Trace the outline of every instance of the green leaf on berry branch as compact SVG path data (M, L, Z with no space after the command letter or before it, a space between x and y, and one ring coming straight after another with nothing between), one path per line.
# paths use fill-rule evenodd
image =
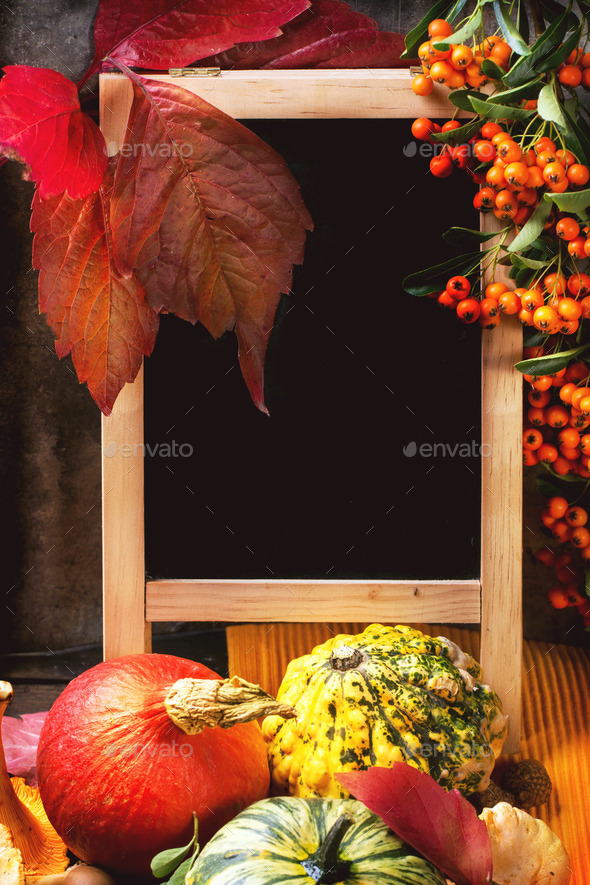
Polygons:
M480 100L480 99L473 97L471 103L473 110L478 114L492 120L503 119L527 120L534 116L536 112L533 110L528 110Z
M443 238L449 245L461 248L470 247L476 247L481 243L490 240L498 235L497 231L490 232L478 231L456 226L455 225L442 234Z
M551 206L549 202L541 200L531 216L515 238L508 247L508 252L518 252L530 246L542 232L551 212Z
M512 50L522 57L530 54L530 49L518 30L505 7L503 0L494 0L494 11L499 25L502 31L504 38Z
M406 49L402 55L402 59L413 59L417 57L418 48L427 38L427 31L429 23L435 19L442 18L452 21L459 13L466 4L466 0L458 0L458 2L449 2L449 0L440 0L432 5L427 13L418 24L411 30L407 34L405 40Z
M590 348L590 343L588 343L567 351L563 351L556 354L550 354L521 361L515 364L515 368L522 373L530 375L547 375L560 371L567 366L570 362L578 357Z
M546 192L543 198L550 202L555 203L560 210L580 214L590 205L590 189L584 189L584 190L559 193Z
M537 65L553 51L562 41L568 29L568 16L571 3L569 3L568 8L555 18L544 32L533 45L529 55L520 57L503 78L504 85L510 88L520 86L535 76Z
M121 274L113 263L112 236L108 220L113 208L113 178L116 160L112 158L99 191L82 200L73 200L64 194L42 200L38 190L34 196L31 228L35 234L33 246L33 266L39 270L39 304L56 336L56 353L60 358L70 353L80 382L87 382L90 393L101 410L108 415L123 385L134 380L141 365L143 356L152 353L160 319L147 303L143 286L133 274Z
M487 96L483 94L476 95L475 97L482 98L492 104L512 102L518 102L524 100L536 99L541 89L544 84L541 78L535 78L529 82L509 90L501 91L491 96Z
M539 73L543 73L556 70L579 44L583 27L581 23L567 38L562 44L541 62L537 64L536 69Z
M448 97L449 101L461 110L472 112L471 97L479 98L483 100L488 98L487 94L476 90L464 89L456 89L449 92Z
M139 77L126 69L133 82L133 102L128 122L129 142L116 170L114 188L113 238L116 264L123 275L134 272L145 287L148 302L156 312L165 310L193 323L200 321L215 338L232 329L238 336L240 366L255 405L266 412L263 389L265 355L280 295L291 290L293 264L302 262L306 233L313 226L297 185L284 160L252 132L199 97L182 88ZM157 156L141 149L145 144L161 146Z
M477 8L471 16L461 28L447 37L438 39L432 41L433 46L438 50L446 51L450 49L452 44L462 44L479 29L483 30L483 14L481 8Z
M567 125L561 104L557 97L555 89L555 79L553 76L551 82L546 84L541 90L538 97L537 110L540 117L548 122L552 122L562 131L566 129Z
M479 263L481 259L481 252L478 251L461 255L429 268L406 276L402 282L404 289L412 295L422 297L440 289L444 289L449 278L455 275L466 275L479 268Z

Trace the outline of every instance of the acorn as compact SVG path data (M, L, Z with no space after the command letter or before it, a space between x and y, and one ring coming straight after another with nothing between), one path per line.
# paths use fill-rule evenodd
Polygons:
M526 759L507 768L502 777L501 786L505 790L514 794L514 806L525 809L544 804L549 800L552 790L552 784L548 773L544 766L538 761L533 759Z
M485 790L477 792L469 796L469 800L474 806L479 814L485 808L492 808L500 802L506 802L513 806L515 802L513 794L504 790L494 782L490 781L489 785Z

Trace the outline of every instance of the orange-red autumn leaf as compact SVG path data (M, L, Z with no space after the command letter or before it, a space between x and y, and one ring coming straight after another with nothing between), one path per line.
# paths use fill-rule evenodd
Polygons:
M245 127L185 89L145 79L129 73L133 80L134 97L127 128L130 142L123 146L115 175L112 220L115 259L121 272L128 275L133 269L146 289L147 300L156 311L166 310L192 322L200 321L215 338L234 328L238 337L240 366L255 404L264 411L264 358L280 294L290 291L293 264L302 262L306 232L312 225L296 182L282 157Z
M309 6L309 0L100 0L95 22L95 59L83 79L84 83L106 56L126 64L156 70L165 70L190 64L201 58L227 49L239 42L264 40L281 34L281 26L292 19Z
M104 139L96 124L81 112L76 86L61 74L49 69L17 65L4 68L5 75L0 82L0 153L24 163L29 167L23 176L38 181L39 193L42 198L66 192L73 198L83 198L99 189L107 163L107 157Z
M346 68L407 66L406 62L399 61L405 47L404 36L396 33L378 31L376 22L364 14L352 10L344 0L314 0L310 8L282 28L283 35L257 42L241 43L232 49L202 60L199 65L218 66L223 69L290 69L336 67Z
M93 398L104 413L108 415L123 384L135 379L144 355L152 352L160 320L146 302L143 286L132 273L124 277L118 272L112 260L111 235L108 225L115 160L110 162L102 188L84 200L73 200L65 194L43 200L37 191L34 198L31 227L35 234L33 249L33 266L39 269L39 304L56 336L56 352L60 358L70 352L80 382L86 382Z

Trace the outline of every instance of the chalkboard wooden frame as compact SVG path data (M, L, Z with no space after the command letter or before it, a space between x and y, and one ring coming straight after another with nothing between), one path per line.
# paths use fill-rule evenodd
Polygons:
M155 621L338 621L404 623L418 622L480 624L481 634L481 659L486 680L500 693L511 722L505 750L517 752L521 728L522 635L522 387L512 366L521 357L522 337L519 324L507 322L482 337L482 445L490 446L494 456L482 459L481 494L481 574L479 580L445 581L320 581L296 580L256 581L183 579L145 582L143 439L143 372L121 392L112 415L102 420L103 466L103 605L105 658L151 650L151 623ZM426 98L413 95L408 69L363 70L246 71L223 72L217 76L195 75L175 79L167 75L154 75L152 79L180 84L236 118L382 118L445 117L453 110L440 88ZM131 83L120 74L103 74L100 83L101 128L109 145L122 144L131 101ZM125 457L111 454L127 444ZM483 225L495 225L485 216ZM494 278L505 272L497 268Z

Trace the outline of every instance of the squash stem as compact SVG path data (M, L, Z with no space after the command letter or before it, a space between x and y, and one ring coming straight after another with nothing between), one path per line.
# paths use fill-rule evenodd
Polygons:
M297 711L289 705L281 703L268 694L260 687L234 676L230 679L209 680L185 678L174 683L165 700L165 705L168 715L175 725L188 735L199 734L205 727L216 727L227 728L239 723L248 722L267 715L278 715L284 718L296 718Z
M346 879L351 865L350 861L341 861L339 855L342 840L346 832L354 822L349 814L343 814L337 819L328 832L324 840L317 850L305 860L301 864L306 873L316 885L334 885Z

